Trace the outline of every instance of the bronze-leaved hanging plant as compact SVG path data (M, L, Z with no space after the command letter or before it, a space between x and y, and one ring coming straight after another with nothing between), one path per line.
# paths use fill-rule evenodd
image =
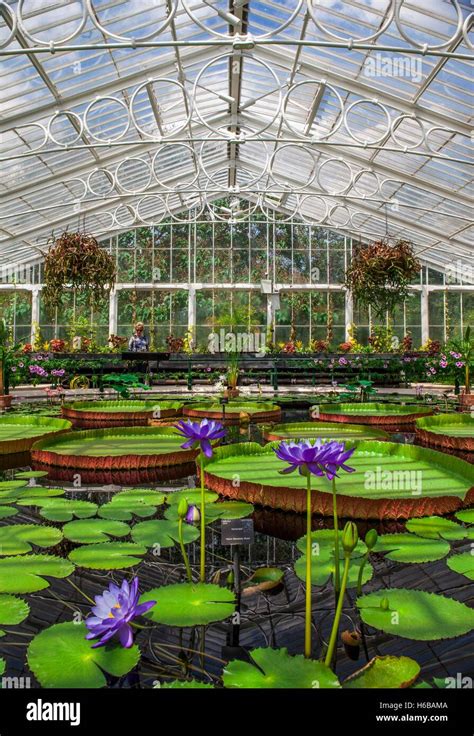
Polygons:
M383 317L387 311L391 312L408 297L409 286L419 274L421 266L414 252L413 244L406 240L399 240L393 245L386 240L381 240L368 245L360 245L354 249L351 262L345 273L345 285L352 295L355 302L360 306L366 307L371 306L376 316Z
M51 311L61 306L65 288L69 287L88 293L91 306L99 306L103 299L107 297L116 280L116 268L114 259L97 241L92 235L79 232L65 232L56 239L47 252L44 263L44 284L42 295L46 308Z

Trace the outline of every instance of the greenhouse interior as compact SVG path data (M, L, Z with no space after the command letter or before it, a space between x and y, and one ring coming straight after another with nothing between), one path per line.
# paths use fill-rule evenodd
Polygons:
M473 687L474 673L474 260L472 212L473 8L466 0L8 0L0 2L1 111L0 304L0 682L2 689L104 689L122 691L188 689L223 691L333 689L348 703L351 691L404 690L402 703L436 702ZM453 707L448 716L406 705L420 716L455 730L461 712ZM27 720L49 720L39 709Z

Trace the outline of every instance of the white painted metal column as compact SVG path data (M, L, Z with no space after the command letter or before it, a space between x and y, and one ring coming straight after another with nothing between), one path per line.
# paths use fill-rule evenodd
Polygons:
M353 301L352 294L347 289L345 292L345 339L348 340L350 339L350 335L349 331L350 327L354 320L354 316Z
M109 297L109 336L113 335L117 335L118 325L118 293L116 289L111 289Z
M188 291L188 332L191 334L192 338L193 345L195 345L196 339L196 290L195 286L190 285Z
M33 288L31 294L31 332L30 341L33 346L36 338L37 332L40 328L40 298L41 290L38 288Z
M428 301L429 297L429 290L427 285L423 285L421 291L421 341L424 345L429 338L429 305Z

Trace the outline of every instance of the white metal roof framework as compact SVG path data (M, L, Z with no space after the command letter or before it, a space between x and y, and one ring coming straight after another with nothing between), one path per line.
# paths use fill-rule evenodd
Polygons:
M366 239L388 234L412 239L422 259L440 269L456 260L472 265L472 90L471 71L474 15L470 1L446 0L27 0L0 2L0 169L0 264L37 260L51 235L80 226L98 236L171 217L179 222L200 217L205 209L216 219L236 222L255 210L271 220L275 211ZM230 207L218 205L223 196L230 197Z

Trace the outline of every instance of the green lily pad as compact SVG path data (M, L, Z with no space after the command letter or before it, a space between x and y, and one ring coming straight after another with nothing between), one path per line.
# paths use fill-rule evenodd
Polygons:
M256 593L269 591L281 585L284 577L284 571L278 568L263 567L255 570L251 576L242 583L242 596L247 597Z
M185 489L169 493L166 497L166 503L170 505L178 504L184 496L187 500L189 505L193 505L200 506L201 502L201 493L200 489ZM219 496L217 493L211 491L205 490L205 504L214 503L218 500Z
M474 524L474 508L463 510L462 510L456 513L455 517L461 521L470 524Z
M474 556L471 551L462 553L456 554L448 558L447 563L448 567L455 572L456 572L465 576L471 580L474 580Z
M225 501L218 503L206 503L205 508L206 523L211 523L218 519L238 519L243 518L253 513L254 509L253 505L249 503L234 501ZM168 520L176 520L178 517L178 504L173 504L167 508L164 515ZM201 504L193 504L200 508Z
M408 657L404 656L399 657L389 655L385 656L376 656L371 660L362 668L348 678L343 683L343 688L354 688L358 689L375 688L386 688L397 689L410 687L414 683L420 672L420 665L414 660Z
M178 528L178 522L171 520L148 520L135 525L132 531L132 537L135 543L148 547L161 548L167 548L172 547L179 541ZM185 544L189 543L197 539L200 535L198 528L189 524L183 523L183 540Z
M35 524L12 524L0 528L0 556L14 555L27 553L32 550L32 545L40 547L50 547L59 543L63 537L61 530L52 527Z
M159 687L161 689L215 689L214 685L196 680L177 680L160 684Z
M18 514L18 509L13 508L9 506L0 506L0 519L3 519L8 518L14 516Z
M330 579L333 583L333 578L336 568L336 563L334 553L334 532L330 530L319 530L312 533L311 578L312 585L323 587ZM360 539L351 557L347 586L352 588L357 585L362 558L367 549L364 543ZM294 568L296 574L304 583L306 579L306 535L297 541L297 547L304 554L295 561ZM373 568L370 562L366 562L362 577L362 585L367 582L373 577ZM344 565L344 555L341 540L341 535L339 535L340 547L340 575L342 576Z
M0 675L3 675L5 671L6 667L6 663L5 659L1 658L0 659Z
M131 489L116 494L109 502L99 508L98 515L102 518L114 520L130 521L134 515L143 518L149 517L155 515L157 507L162 505L165 500L165 494L149 489Z
M212 584L202 583L180 583L153 589L142 595L140 599L141 603L153 600L157 601L156 605L144 615L154 622L172 626L183 627L206 624L227 619L235 611L235 602L233 593L227 589Z
M35 505L35 501L38 499L59 497L65 495L65 490L61 488L47 488L37 485L39 486L29 486L22 491L19 500L20 505ZM30 500L24 500L26 499L32 499Z
M69 555L69 559L77 566L93 569L122 569L134 566L142 562L139 558L146 554L146 548L137 544L126 542L104 542L106 543L91 544L80 547L72 551Z
M407 530L419 536L434 539L457 540L464 539L467 535L467 531L459 524L446 518L435 516L430 517L416 518L407 521L406 526Z
M116 643L93 649L91 640L84 639L88 630L83 623L66 622L51 626L37 634L29 645L27 653L28 665L43 688L103 688L107 683L104 672L117 677L125 675L139 663L140 652L136 644L127 649Z
M449 543L444 540L438 538L434 539L429 539L412 534L404 533L398 533L396 534L387 534L379 536L375 546L374 551L384 553L386 552L386 558L396 562L413 563L425 563L441 559L449 553L450 549Z
M223 683L226 688L264 689L289 689L340 688L340 684L335 674L323 663L317 660L307 659L301 655L291 656L286 649L258 648L250 652L252 663L234 659L225 666L223 674Z
M15 625L20 623L28 617L30 609L28 603L22 599L9 594L0 594L0 625Z
M48 471L36 471L32 470L30 471L22 471L15 474L14 478L20 480L25 480L36 479L48 476Z
M18 490L27 486L28 485L25 481L19 480L12 480L8 481L0 481L0 497L4 491Z
M410 639L422 641L431 641L450 638L465 634L474 628L474 610L464 604L445 596L412 589L384 589L359 597L356 602L362 619L366 624L390 634ZM383 609L380 604L383 599L388 600L388 610Z
M110 536L115 537L122 537L126 536L130 533L130 529L128 525L120 521L94 518L90 519L71 521L63 527L63 533L65 538L73 542L84 544L91 544L109 541Z
M47 588L50 584L44 577L59 578L66 578L73 572L74 566L71 562L59 557L47 555L37 555L33 554L0 559L0 592L20 594L34 592Z
M66 522L72 520L74 516L81 519L88 518L96 515L98 506L94 503L81 500L74 500L59 498L50 498L46 499L38 499L37 504L40 508L40 515L45 518L51 521Z

